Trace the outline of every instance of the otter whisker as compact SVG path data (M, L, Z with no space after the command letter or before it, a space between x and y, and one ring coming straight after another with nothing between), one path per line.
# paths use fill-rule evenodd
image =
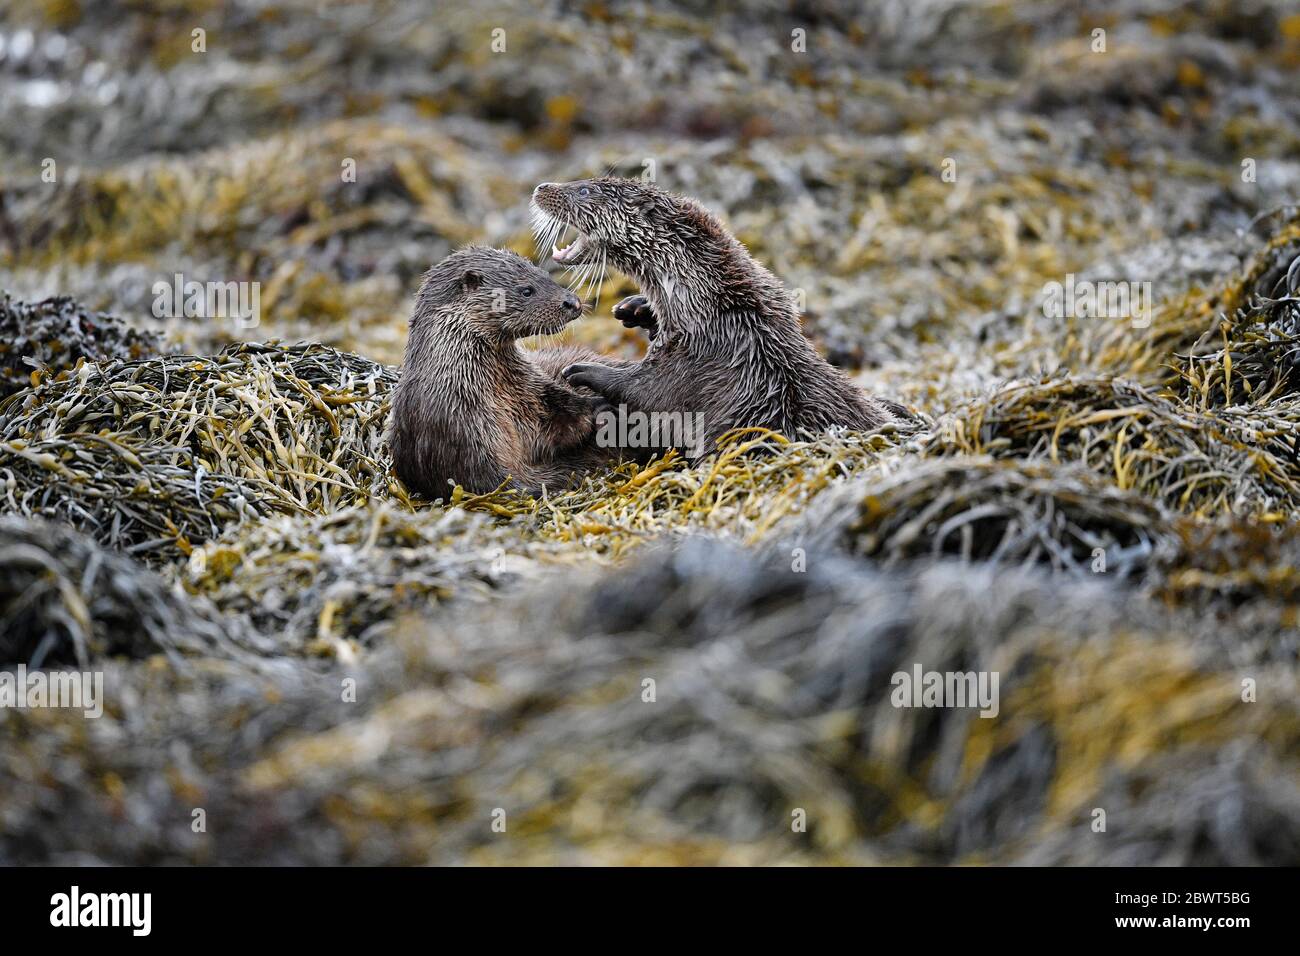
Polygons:
M565 225L561 222L556 220L551 223L543 240L542 247L540 253L542 261L552 254L552 251L561 238L565 230Z
M580 295L584 286L584 280L586 264L582 263L577 263L567 267L566 274L568 278L568 286L571 290Z
M598 304L603 290L603 284L607 276L606 263L607 265L607 253L602 245L600 252L600 257L599 264L596 270L597 285L593 300L595 304Z
M585 265L580 264L570 268L568 272L570 279L568 284L571 289L581 297L585 286L584 278L585 274Z
M534 204L530 208L530 215L535 244L535 249L538 263L544 262L551 253L551 249L558 241L566 228L565 223Z
M559 241L560 235L564 229L564 225L557 220L552 220L546 223L546 232L542 234L541 248L538 251L542 261L545 261L547 257L551 254L551 248Z
M590 291L595 284L595 299L598 301L605 277L606 253L602 247L599 259L592 259L576 265L569 270L572 277L569 287L580 295Z

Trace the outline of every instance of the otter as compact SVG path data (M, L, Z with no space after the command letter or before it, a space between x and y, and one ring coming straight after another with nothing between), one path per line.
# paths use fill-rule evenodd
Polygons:
M588 387L611 402L642 410L703 414L710 449L720 435L736 427L763 426L789 436L839 425L858 431L905 423L911 414L894 403L883 403L866 394L818 354L802 332L793 299L779 279L752 258L744 246L695 200L668 193L649 183L613 177L537 185L531 202L534 227L540 247L551 246L555 262L597 270L609 264L639 283L641 294L619 302L614 313L627 327L644 327L651 341L640 363L576 362L562 371L569 384ZM563 248L553 244L571 227L579 236Z
M526 336L558 333L583 312L579 298L521 255L498 249L467 247L448 256L424 275L410 322L406 351L392 403L388 439L395 473L411 490L427 498L445 498L457 482L473 494L491 491L505 483L533 493L569 484L577 473L608 463L619 450L597 446L595 416L604 403L593 393L574 388L560 376L563 368L599 358L594 352L574 345L526 352L515 341Z

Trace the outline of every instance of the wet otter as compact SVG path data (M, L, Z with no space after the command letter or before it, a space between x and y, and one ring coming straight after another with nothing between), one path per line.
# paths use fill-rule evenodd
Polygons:
M570 384L587 386L613 402L644 410L703 413L710 447L727 429L761 425L792 436L801 430L820 431L836 425L864 431L902 420L907 413L895 405L895 411L864 393L821 357L802 334L793 301L783 284L750 256L745 247L699 204L641 181L606 177L565 183L543 183L533 191L533 217L539 243L552 246L554 260L564 265L599 268L607 262L639 283L643 295L622 301L614 312L627 326L644 326L652 339L644 360L617 368L605 362L578 362L563 371ZM563 248L552 245L569 226L578 231L578 239Z
M603 401L566 383L559 375L563 367L599 358L589 350L574 346L533 351L521 350L515 339L558 332L582 313L580 300L523 257L505 250L471 247L453 253L425 274L412 315L400 380L394 394L388 438L396 474L410 489L429 498L446 497L456 482L475 494L493 490L510 478L513 485L531 491L567 485L575 472L602 465L618 452L596 446L594 416Z

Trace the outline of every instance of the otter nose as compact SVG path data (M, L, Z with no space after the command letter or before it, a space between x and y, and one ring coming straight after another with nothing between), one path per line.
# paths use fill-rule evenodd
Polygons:
M534 196L545 190L552 188L555 184L550 182L544 182L537 185L534 191Z
M576 315L581 311L581 302L575 294L569 293L564 299L562 303L564 309Z

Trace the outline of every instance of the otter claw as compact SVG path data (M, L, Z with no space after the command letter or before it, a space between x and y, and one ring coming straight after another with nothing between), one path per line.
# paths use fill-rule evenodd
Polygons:
M613 307L613 315L627 328L645 328L653 339L657 333L657 320L652 307L644 295L633 295L622 300Z
M569 365L562 369L561 375L567 380L576 375L578 375L594 367L592 363L575 363Z
M593 363L575 363L564 368L561 374L571 386L586 387L597 393L602 393L608 385L608 375L612 370L606 366Z

